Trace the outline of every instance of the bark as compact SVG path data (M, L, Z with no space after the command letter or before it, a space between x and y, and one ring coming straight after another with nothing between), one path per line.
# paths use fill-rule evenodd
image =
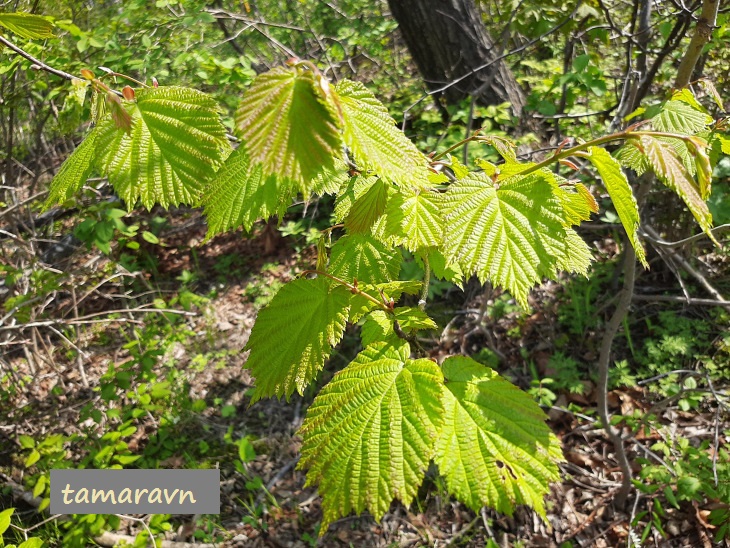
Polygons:
M454 104L469 96L475 96L480 104L488 105L510 102L515 115L521 117L526 98L505 61L497 59L501 53L488 34L477 10L473 0L388 0L392 14L399 24L399 28L411 54L426 84L431 91L436 91L448 104ZM455 83L443 90L446 85Z

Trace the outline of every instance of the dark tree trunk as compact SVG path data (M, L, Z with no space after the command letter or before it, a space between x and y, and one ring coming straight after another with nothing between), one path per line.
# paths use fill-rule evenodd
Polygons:
M492 63L484 69L479 69L500 55L486 30L473 0L388 0L390 8L411 54L424 80L431 91L437 90L457 80L458 82L439 93L447 103L453 104L468 96L476 96L479 103L486 105L510 102L515 115L522 117L522 110L525 104L525 96L507 65L501 60Z

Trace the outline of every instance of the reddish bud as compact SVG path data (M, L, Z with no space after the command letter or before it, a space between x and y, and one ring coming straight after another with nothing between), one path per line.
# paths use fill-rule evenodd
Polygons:
M135 91L129 86L125 86L122 90L122 94L124 98L128 101L133 101L135 98Z

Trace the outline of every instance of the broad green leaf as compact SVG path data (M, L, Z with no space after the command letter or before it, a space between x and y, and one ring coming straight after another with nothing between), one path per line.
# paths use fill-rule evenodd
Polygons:
M394 182L400 186L411 186L422 187L428 185L427 159L397 127L385 107L361 83L343 79L335 88L342 110L344 122L344 139L346 144L352 151L359 166L373 171L383 178Z
M54 24L47 18L42 16L19 12L13 13L0 13L0 26L4 27L18 35L24 38L33 39L39 39L52 38Z
M464 281L464 274L458 264L448 264L444 255L439 249L433 248L429 248L426 253L432 275L440 279L449 281L462 288ZM422 265L422 259L416 254L416 258Z
M640 144L651 167L662 182L678 194L686 204L702 229L712 241L719 245L711 231L712 225L712 216L705 201L701 197L696 183L687 170L674 149L668 144L649 136L641 136Z
M383 302L384 298L386 304L392 299L393 303L397 302L403 294L416 295L420 293L422 289L422 282L412 280L410 281L397 281L375 284L359 284L358 289L379 302ZM373 301L359 294L354 294L351 299L350 312L349 321L353 323L357 322L365 315L378 307Z
M312 193L317 195L330 194L337 194L340 189L351 178L346 164L339 159L335 159L333 166L325 166L322 172L313 179L311 183L311 189Z
M301 394L322 368L332 349L341 339L347 322L351 294L343 286L333 284L326 278L321 277L314 279L298 279L283 286L268 305L259 312L248 342L245 348L251 351L246 364L256 379L256 387L252 399L252 403L263 397L275 396L288 398L296 390Z
M375 310L366 316L361 332L362 345L366 347L379 341L398 341L399 338L394 329L394 322L397 321L403 333L408 334L421 330L436 329L437 325L422 309L410 307L398 307L393 310L393 314L389 314L382 310Z
M383 213L385 209L388 197L388 184L383 181L378 179L368 190L353 203L347 216L344 220L345 226L350 233L357 233L368 232L376 221Z
M638 205L628 181L619 164L607 151L598 147L590 147L588 158L597 170L607 189L629 239L636 252L636 257L644 266L648 268L644 250L638 236L640 221Z
M220 121L216 102L204 93L193 89L177 87L136 89L136 103L128 103L133 125L129 132L119 128L108 118L100 124L96 145L99 156L99 164L108 176L111 184L131 209L139 199L147 209L157 203L164 207L182 204L197 205L206 185L221 165L230 148L226 136L226 130Z
M17 548L43 548L44 542L41 538L35 537L31 537L20 544Z
M364 234L352 234L341 237L334 245L331 251L329 271L331 274L352 283L355 279L372 284L394 280L398 276L401 264L401 255L399 251L386 248L382 243L376 240L371 236Z
M383 310L378 309L371 312L365 316L361 330L361 343L364 348L379 342L384 342L395 345L401 344L402 342L393 330L393 319L392 315L387 313Z
M19 438L19 442L22 448L27 449L31 449L35 447L35 441L31 436L25 435L20 435Z
M390 213L393 209L389 209L388 228L389 233L398 235L407 249L414 252L420 249L440 246L443 240L442 195L434 191L414 189L402 189L394 196L394 207L401 208L397 215Z
M591 214L599 211L598 205L588 189L580 183L570 185L553 187L557 190L557 196L561 200L567 221L569 225L578 225L583 221L590 220Z
M545 423L546 416L531 398L492 370L467 357L455 356L446 359L442 366L446 387L444 399L445 413L444 424L436 444L435 461L446 480L449 491L475 511L486 505L508 515L512 514L516 505L527 504L545 518L544 496L549 492L549 484L560 479L557 464L562 458L560 444Z
M202 199L209 227L207 237L243 226L246 231L250 231L254 223L260 219L265 219L285 209L291 197L293 189L281 184L275 176L263 177L261 165L252 165L245 149L244 145L240 145L228 158L206 189Z
M623 166L631 169L635 171L637 176L641 176L650 168L646 158L638 147L636 146L639 142L634 139L630 139L614 153L615 157L620 163Z
M65 161L51 183L48 197L44 205L45 210L55 204L60 204L71 198L83 187L90 175L95 165L96 147L96 140L100 131L98 127L93 129L83 141Z
M278 177L290 179L298 184L305 195L309 193L312 181L326 169L334 167L334 158L340 155L341 139L335 116L326 103L321 87L316 84L314 75L311 71L298 68L279 67L258 76L245 94L236 114L236 125L252 160L262 164L265 175L274 174Z
M693 135L706 129L713 120L711 116L694 108L682 100L670 100L663 104L658 114L651 119L651 125L657 131L682 134L687 135Z
M310 407L300 432L303 440L299 468L308 468L307 485L318 483L323 500L323 518L320 532L324 533L332 521L353 511L359 513L367 509L378 521L389 508L393 499L398 498L406 505L410 504L417 492L433 454L434 442L441 428L443 380L440 368L428 359L409 360L410 349L407 344L392 346L381 343L364 349L349 366L335 375L331 382L323 388Z
M592 260L592 253L590 248L580 235L573 228L566 228L565 235L560 251L557 255L556 269L577 273L587 277Z
M348 216L354 205L358 200L368 193L368 191L380 181L375 177L367 177L359 175L350 179L345 188L341 191L337 197L333 214L334 219L338 223L343 223Z
M532 286L540 282L543 276L555 276L564 251L567 220L561 202L554 194L552 174L541 171L526 176L516 175L500 183L499 189L485 174L473 173L450 186L444 197L445 232L448 236L443 251L449 263L457 263L466 275L476 274L482 282L488 280L507 289L523 307L527 308L527 296Z
M14 508L9 508L0 512L0 539L2 536L9 527L11 522L11 517L14 512Z

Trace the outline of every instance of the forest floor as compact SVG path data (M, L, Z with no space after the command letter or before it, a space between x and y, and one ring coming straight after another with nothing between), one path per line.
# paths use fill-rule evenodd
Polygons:
M231 454L224 451L212 458L221 470L221 512L214 531L222 546L256 547L359 546L452 546L603 547L626 546L630 534L638 538L647 530L644 546L712 547L713 527L707 520L708 510L692 502L661 508L662 532L650 524L657 509L653 497L632 490L626 509L614 507L621 476L610 441L595 420L596 390L588 376L581 394L561 390L548 411L549 424L562 443L565 462L561 465L562 481L553 485L547 501L547 522L523 507L510 517L485 509L476 514L448 496L434 469L430 470L416 502L409 508L395 502L380 524L367 515L342 517L317 541L321 509L315 486L305 486L305 471L296 469L301 441L296 434L315 392L293 396L289 402L269 398L250 405L251 376L245 368L244 348L259 307L278 286L309 266L317 254L311 246L295 247L275 230L263 229L249 240L234 232L204 243L205 225L197 212L175 219L159 236L165 247L156 248L155 289L172 291L185 271L196 273L189 287L196 293L210 296L176 325L191 335L167 346L153 369L163 379L173 367L191 399L206 400L206 409L186 414L174 432L192 445L226 446L225 437L251 439L250 460L240 469L233 466ZM0 484L23 486L26 472L17 439L20 434L38 438L58 432L66 436L84 433L89 424L79 418L83 406L100 401L97 387L109 366L129 359L121 324L111 323L84 344L87 359L81 364L89 386L84 386L78 362L71 353L57 352L51 365L38 360L32 371L23 351L7 356L19 379L27 379L21 391L8 392L12 379L3 380L4 398L0 403ZM533 363L540 378L551 375L549 359L559 337L559 305L566 298L561 285L550 281L533 291L533 310L525 315L494 292L488 293L470 283L464 290L450 289L433 303L445 320L429 341L435 358L457 353L476 355L488 347L500 362L499 370L522 388L530 388L533 374L526 364ZM651 409L657 398L639 385L609 393L611 412L624 415L652 410L659 417L650 428L624 442L636 474L642 466L637 458L661 458L649 448L665 435L658 427L665 426L696 443L715 438L717 417L704 408L684 413L675 406ZM330 361L319 383L323 383L354 356L359 340L354 329L349 329L342 348ZM580 340L569 340L567 346L587 363L595 362L601 333L594 330ZM143 417L128 444L131 452L142 451L159 426L153 416ZM192 543L204 541L194 534L196 525L178 516L169 538ZM15 504L28 524L37 522L31 506L0 489L0 508ZM159 464L170 469L195 466L184 446ZM81 250L64 261L102 266L108 259L98 253ZM123 521L118 533L134 535L141 530L137 522ZM616 253L615 245L608 239L598 243L607 259ZM496 317L483 311L500 302L504 312ZM90 297L86 311L107 306L100 295L95 305ZM83 456L69 446L67 459L78 462Z

